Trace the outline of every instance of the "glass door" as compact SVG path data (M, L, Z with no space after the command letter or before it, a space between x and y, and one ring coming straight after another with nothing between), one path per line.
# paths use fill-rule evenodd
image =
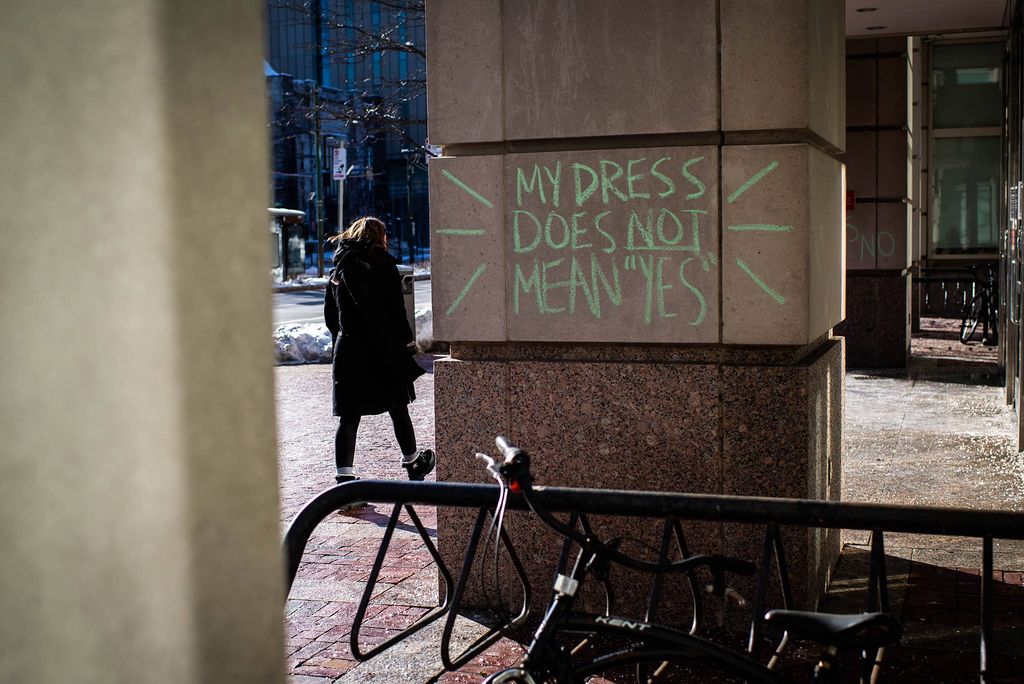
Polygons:
M1022 404L1021 361L1024 356L1021 345L1024 341L1021 332L1022 277L1024 273L1024 231L1021 226L1024 215L1024 175L1022 171L1022 158L1024 102L1024 37L1021 8L1018 3L1011 23L1008 54L1004 64L1004 113L1002 166L1005 179L1000 241L1001 267L1000 320L1003 332L1001 342L1005 373L1006 401L1015 405L1018 422L1018 452L1024 447L1024 422L1020 421Z

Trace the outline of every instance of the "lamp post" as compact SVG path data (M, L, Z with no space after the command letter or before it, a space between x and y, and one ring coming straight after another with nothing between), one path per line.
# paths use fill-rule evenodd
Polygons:
M406 215L410 230L409 244L410 248L410 263L415 262L416 254L415 250L418 246L415 221L412 209L411 186L415 165L418 155L418 150L404 148L400 151L405 155L406 163Z
M317 243L317 277L323 277L324 271L323 245L324 237L322 204L323 206L322 152L321 125L319 106L319 83L315 83L312 94L314 125L313 141L315 148L314 208Z
M315 43L314 63L315 73L315 79L312 95L314 125L315 163L315 176L314 191L315 217L317 240L317 277L323 277L324 271L323 244L324 246L323 215L322 209L323 203L323 174L321 124L319 92L325 81L325 66L324 61L325 49L323 31L323 9L321 5L321 0L312 0L312 5L310 9L313 21L313 35Z
M338 232L341 233L344 229L344 192L345 180L348 172L346 143L344 139L336 140L336 145L334 148L332 170L333 179L338 181ZM333 138L329 138L328 142L335 142Z

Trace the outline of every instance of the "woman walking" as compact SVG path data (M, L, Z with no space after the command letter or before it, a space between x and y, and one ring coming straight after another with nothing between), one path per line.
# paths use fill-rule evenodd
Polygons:
M414 336L408 322L396 259L387 251L387 236L385 224L377 218L367 217L354 221L347 230L328 239L334 246L334 264L325 293L325 320L334 340L333 367L333 411L340 419L335 440L337 483L356 479L353 469L357 430L362 416L389 412L402 456L402 464L411 480L422 480L434 467L436 459L432 449L419 450L407 405L416 398L412 382L425 372L413 359Z

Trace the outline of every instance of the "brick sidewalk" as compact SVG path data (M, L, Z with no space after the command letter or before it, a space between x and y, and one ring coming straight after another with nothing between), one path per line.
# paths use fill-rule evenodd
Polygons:
M845 426L844 499L949 504L1019 509L1024 507L1024 463L1010 445L1014 425L999 388L924 377L876 376L849 374ZM356 663L348 646L351 623L390 510L383 506L369 506L349 513L330 516L313 535L287 605L288 664L293 684L326 684L330 682L479 682L484 675L515 661L522 653L522 645L506 639L458 673L442 673L439 657L440 624L436 623L413 638L364 663ZM903 620L909 637L888 656L883 681L970 681L977 665L978 555L976 541L894 535L887 545L894 606ZM276 371L283 526L314 494L333 484L333 438L336 421L330 414L330 366L279 367ZM383 641L437 604L437 573L415 530L403 516L384 566L362 634L364 648ZM1006 672L1024 672L1024 580L1024 544L996 543L997 665ZM387 415L364 418L355 465L363 477L398 479L405 476ZM409 408L421 447L433 446L433 376L428 374L416 382L419 398ZM865 539L849 534L839 574L856 569ZM849 600L861 600L862 581L854 571L849 583L837 582L837 596L850 589ZM460 620L459 633L472 638L483 629L469 620ZM425 508L419 515L434 536L437 516Z
M357 663L348 645L352 622L391 510L386 506L372 505L332 516L319 526L309 543L286 606L287 663L293 684L320 684L371 681L385 683L420 682L443 673L438 654L440 623L436 623L414 638L365 663ZM337 421L330 413L331 366L281 366L276 369L282 520L285 527L307 500L334 483L333 439ZM362 646L367 649L388 639L437 604L437 571L413 526L403 512L360 633ZM360 426L355 465L357 473L364 478L405 479L406 474L399 464L400 453L387 415L365 417ZM417 400L409 406L420 448L434 446L433 401L433 376L429 373L416 382ZM514 661L523 652L518 644L505 640L459 673L445 673L441 682L478 682L482 673ZM474 638L483 631L479 624L460 620L459 631L463 638ZM421 520L436 540L436 514L428 509L418 511Z
M332 682L357 665L347 644L352 620L387 518L387 511L371 506L331 517L313 533L287 604L287 657L293 683ZM301 506L318 492L334 484L333 438L337 422L330 409L331 373L330 365L276 368L282 517L283 525L293 518ZM365 632L368 642L384 640L395 628L425 612L435 598L424 589L437 581L427 552L412 545L403 532L396 536L391 555L384 567L376 596L379 602L369 609ZM363 418L360 429L356 460L356 471L364 477L397 479L405 475L398 462L400 455L387 415ZM420 447L433 447L433 377L429 375L417 382L418 400L409 407ZM435 528L435 516L424 512L423 523Z

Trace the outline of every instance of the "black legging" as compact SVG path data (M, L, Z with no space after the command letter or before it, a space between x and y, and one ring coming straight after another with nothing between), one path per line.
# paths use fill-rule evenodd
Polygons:
M360 423L361 415L345 416L340 419L335 441L336 453L336 467L353 467L357 432ZM417 448L414 430L407 406L403 405L388 412L394 427L395 435L403 455L408 456L416 452Z

